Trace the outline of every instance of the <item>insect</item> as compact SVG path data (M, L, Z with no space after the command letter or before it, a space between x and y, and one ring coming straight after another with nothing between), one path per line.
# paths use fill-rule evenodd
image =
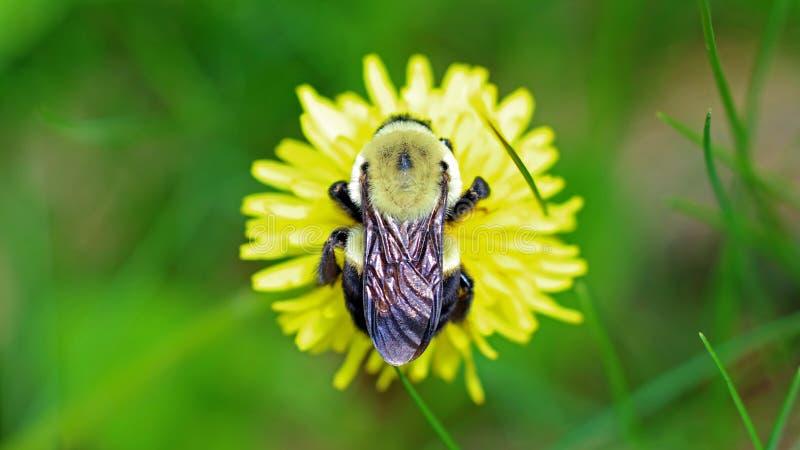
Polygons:
M375 348L387 363L397 366L408 363L421 355L438 331L449 321L462 321L470 306L473 295L473 281L461 265L457 241L444 233L445 224L460 219L471 211L479 200L486 198L491 190L482 178L476 177L469 189L462 193L462 182L450 141L436 136L427 122L405 115L389 117L357 156L352 169L351 181L337 181L329 189L329 196L359 223L355 226L335 229L324 245L317 276L319 284L333 284L341 274L346 306L358 328L368 334ZM345 255L343 268L339 267L333 251L343 247Z

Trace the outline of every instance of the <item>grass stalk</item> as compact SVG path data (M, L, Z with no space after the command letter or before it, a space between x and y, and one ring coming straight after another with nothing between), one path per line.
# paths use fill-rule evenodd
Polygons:
M710 343L701 331L699 335L703 343L719 370L725 382L742 420L746 428L753 445L756 450L763 450L763 446L750 417L731 379Z
M547 205L532 175L516 151L493 122L490 118L483 104L479 98L473 98L469 101L479 116L489 128L501 144L508 155L512 160L525 180L538 203L544 216L548 216L548 210Z
M714 378L715 372L712 366L708 365L708 353L702 352L693 356L649 381L645 382L632 392L632 400L641 419L652 417L670 405L678 401L701 384ZM733 338L718 346L718 354L729 361L735 361L767 346L786 341L800 335L800 311L772 321L742 335ZM613 424L617 420L616 411L611 407L606 407L584 421L569 427L569 431L550 448L554 450L566 450L578 448L594 448L613 442L617 428ZM605 445L611 448L620 447L613 445Z
M421 412L425 419L433 429L448 449L453 450L461 450L455 442L445 428L422 399L420 396L399 368L395 366L394 368L398 377L403 385L418 408Z
M747 174L730 152L724 148L712 144L711 151L716 159L724 164L746 180L745 181L755 186L766 194L788 205L795 209L800 210L800 197L786 180L777 179L773 176L767 177L757 172L753 167ZM702 147L703 139L702 135L694 131L689 127L665 113L659 112L657 117L676 131L683 136Z
M767 68L774 52L780 32L785 22L791 2L790 0L774 0L771 7L756 57L748 87L745 104L746 125L752 139L755 134L759 109L759 101L763 88Z
M575 284L575 290L588 324L596 342L598 343L605 371L610 384L619 421L629 443L632 448L643 448L641 431L638 426L636 415L621 362L608 333L597 316L588 288L584 282L580 281Z
M716 44L711 16L709 0L698 0L701 13L702 25L706 48L709 61L718 90L720 94L725 111L733 132L739 161L743 168L749 167L750 162L748 145L747 132L737 112L731 93L729 85L722 68Z
M711 144L711 112L709 111L706 116L704 125L703 142L703 147L706 170L716 199L722 211L724 219L731 228L732 233L738 227L735 213L731 202L722 186L716 167L712 153Z
M800 391L800 368L798 368L788 393L784 401L769 438L767 445L767 450L777 450L785 427L785 425L794 402Z
M758 299L761 305L767 304L754 273L748 266L746 256L746 238L743 226L733 207L731 200L727 195L723 187L717 171L711 148L711 111L706 114L703 137L703 146L705 163L708 177L715 197L720 207L730 240L733 262L747 295L754 299Z

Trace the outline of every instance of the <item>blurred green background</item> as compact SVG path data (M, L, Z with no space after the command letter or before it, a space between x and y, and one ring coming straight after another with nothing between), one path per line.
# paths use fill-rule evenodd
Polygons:
M301 137L294 86L308 82L328 96L350 89L363 94L361 58L371 51L382 56L396 84L402 84L409 55L428 54L439 78L451 61L485 65L503 95L522 85L531 88L538 103L533 125L553 125L563 157L554 172L567 178L567 193L586 197L578 231L565 239L580 244L591 269L587 279L597 316L611 338L605 344L591 326L572 326L544 318L531 344L523 347L492 338L501 358L477 361L488 399L484 406L472 405L461 384L428 379L418 389L464 448L669 449L748 449L747 434L717 372L696 334L702 329L720 351L762 436L766 437L800 360L800 298L797 209L775 205L781 225L765 229L774 251L747 248L747 269L758 288L745 291L722 232L674 209L690 201L716 212L700 149L655 117L662 110L700 131L707 107L715 109L714 141L732 147L705 52L696 2L614 0L594 1L428 1L382 2L136 1L0 1L0 447L53 449L442 448L406 394L396 383L386 394L373 391L374 379L363 374L343 393L330 384L341 357L304 355L278 329L265 297L249 292L249 276L263 264L239 261L237 248L243 240L242 196L264 189L248 175L251 160L270 156L281 137ZM800 179L800 4L793 2L767 73L753 149L756 164L796 196ZM740 106L772 0L726 0L713 3L720 55ZM790 414L782 449L800 449L800 411ZM727 170L720 169L739 207L750 208ZM573 292L558 297L566 306L582 307ZM606 344L613 344L622 367L609 363Z

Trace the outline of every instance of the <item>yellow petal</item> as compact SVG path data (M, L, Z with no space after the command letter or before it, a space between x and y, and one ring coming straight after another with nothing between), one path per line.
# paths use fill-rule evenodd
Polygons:
M295 343L300 351L304 351L308 350L320 340L323 339L330 330L330 321L325 320L323 316L318 311L314 311L307 320L302 324L295 337Z
M535 148L533 149L522 147L519 151L521 158L532 175L538 177L551 168L559 159L559 152L553 147Z
M468 328L470 336L475 344L477 349L487 358L493 360L497 359L498 355L496 350L491 347L480 332L473 326L469 326Z
M443 93L441 103L442 114L452 114L453 111L457 111L469 108L470 104L470 99L476 96L484 108L482 93L481 87L485 82L488 77L488 71L480 67L471 67L459 64L453 64L448 68L443 79L441 88Z
M489 316L485 319L492 322L492 325L496 331L510 341L520 344L527 344L530 340L532 332L527 332L516 327L512 327L506 320L499 320L494 316Z
M335 181L348 177L347 173L337 169L337 167L331 159L325 154L305 143L292 139L283 139L275 150L276 156L295 167L301 169L307 173L307 175L329 184Z
M332 350L338 353L342 353L348 348L354 334L355 330L349 315L340 315L330 316L323 313L322 316L330 325L322 338L318 340L309 347L308 351L314 354ZM336 304L339 309L344 310L343 300L340 295L333 303Z
M448 382L452 382L455 377L459 367L461 358L460 354L452 344L449 339L442 339L441 336L438 340L436 351L433 357L433 370L436 375Z
M578 246L565 244L560 240L551 236L539 236L538 239L543 247L543 252L551 257L578 257L580 250Z
M587 266L585 261L581 259L558 259L552 258L550 259L543 259L540 262L540 266L543 271L554 274L571 276L575 277L580 276L585 274L587 270Z
M292 192L301 197L309 199L321 198L327 195L328 186L309 179L305 173L298 169L273 160L259 160L254 162L252 169L252 175L261 182L276 188Z
M531 149L538 148L545 148L550 146L553 142L555 138L555 132L550 126L539 126L527 132L520 140L520 147L531 148Z
M240 258L244 260L271 260L289 256L296 256L305 253L301 248L293 247L286 245L281 245L281 240L276 239L273 241L264 241L247 243L240 246Z
M262 270L253 275L252 279L253 289L257 291L268 292L275 292L310 285L316 282L316 270L319 263L319 255L309 255L295 258L283 263L277 264Z
M538 186L541 194L543 198L548 199L554 196L560 192L565 186L565 182L563 178L555 176L547 175L539 176L538 182Z
M507 181L503 188L509 188L508 192L503 192L506 201L510 203L524 201L530 199L532 194L527 183L518 171L513 173L502 175ZM547 174L537 175L534 179L542 198L549 199L553 197L561 191L565 187L565 182L563 178ZM538 201L536 206L538 207Z
M287 240L290 246L302 249L305 253L320 254L324 244L332 230L328 227L323 228L324 224L317 226L312 226L304 227L293 232L287 234Z
M253 216L263 216L272 214L291 219L301 219L307 217L311 209L311 204L295 196L281 193L263 193L245 196L241 210L243 214Z
M524 259L517 256L516 254L510 253L508 248L501 248L499 252L487 256L486 258L494 263L498 268L505 272L510 271L518 272L527 270L528 268ZM512 237L510 236L507 238L516 240L525 238L523 233L517 233Z
M461 326L455 324L451 324L451 326L447 326L444 331L451 342L458 351L462 353L469 351L470 347L470 341L469 337Z
M487 134L483 124L476 115L462 114L454 118L452 128L449 132L441 131L452 140L456 157L458 161L463 183L469 183L477 176L485 177L487 164L492 164L488 168L500 164L500 158L506 158L505 154ZM436 127L438 133L440 128ZM493 184L490 188L494 189Z
M338 173L347 174L352 163L350 156L342 149L335 145L335 139L330 138L321 131L318 124L313 120L309 114L305 113L300 116L301 129L308 140L322 153L326 156L334 170ZM317 162L319 165L322 161Z
M411 112L418 114L422 113L423 107L428 100L430 90L433 83L433 76L431 66L429 61L425 56L419 55L415 55L410 58L407 69L407 85L402 91L402 96L408 104Z
M480 404L484 402L484 391L478 378L472 355L472 350L470 345L468 336L460 326L448 326L445 330L449 338L463 358L465 363L465 380L468 393L475 403Z
M335 336L333 337L333 341L331 345L332 349L338 353L344 353L349 347L349 345L353 338L357 333L355 326L351 324L353 326L343 326L338 328L335 332Z
M356 129L346 116L340 112L332 102L328 99L318 95L316 91L309 85L302 85L297 88L297 94L304 109L309 115L316 125L319 130L327 137L332 140L341 135L353 137Z
M386 364L377 379L376 384L376 388L379 392L383 392L387 390L394 378L396 378L396 373L394 367Z
M538 290L545 292L561 292L570 289L573 284L573 277L560 277L556 275L548 275L536 273L532 277Z
M377 373L382 367L386 364L383 359L377 351L373 349L368 358L365 369L368 373L373 374Z
M274 259L289 256L319 254L325 241L333 229L339 226L351 223L353 219L348 219L342 213L330 214L335 218L339 214L343 217L331 223L321 217L317 217L317 213L326 208L312 204L310 215L303 219L289 219L274 215L248 220L246 227L246 238L250 241L240 247L240 257L247 260Z
M366 355L372 347L371 341L367 337L362 334L358 334L353 339L346 357L344 361L334 377L333 384L337 389L342 390L346 388L352 381L356 375Z
M378 56L374 54L369 54L364 59L364 78L367 91L374 104L378 107L381 113L384 117L397 112L397 97L395 88L391 80L388 75L387 70Z
M496 114L496 122L505 138L510 142L514 142L521 132L525 130L529 123L533 112L534 106L533 99L528 89L520 88L515 91L504 98L498 106Z
M479 281L482 285L486 287L496 294L494 297L504 298L510 296L511 292L507 282L503 279L502 275L498 273L487 265L476 263L475 265L471 265L466 269L474 274L475 279Z
M428 376L436 345L437 340L434 339L420 357L414 361L409 366L408 376L412 381L417 382L424 380Z
M471 322L477 333L488 336L495 332L495 328L492 320L490 319L489 314L488 307L482 305L485 301L485 294L476 289L476 293L469 315Z
M477 404L483 404L485 400L485 394L479 378L477 372L471 353L464 356L465 362L465 382L468 394L473 401Z
M278 316L277 321L283 333L287 335L296 333L308 320L313 320L316 313L314 310L309 310L296 313L284 313Z
M527 343L537 324L534 318L528 313L529 317L524 320L528 323L528 329L523 328L522 324L516 316L518 309L509 304L512 299L506 295L502 295L497 298L491 307L482 308L479 315L477 310L470 313L479 332L488 335L495 331L512 341L519 343ZM475 302L482 297L490 297L497 294L492 294L493 290L477 282L475 286L476 294ZM534 324L531 330L531 322Z
M331 299L332 296L336 296L341 288L338 282L332 286L326 286L315 289L299 297L293 299L271 302L271 308L275 311L281 313L296 313L319 308Z
M525 294L526 290L514 289L514 295L503 302L498 303L504 315L504 319L509 326L520 329L529 337L538 327L538 322L528 309L524 307L524 303L521 299Z
M557 319L569 323L578 324L583 322L583 316L581 312L568 308L562 306L557 303L550 297L544 294L536 293L534 295L528 296L525 299L528 304L537 312Z
M353 122L361 126L362 126L371 121L370 112L370 108L366 101L357 94L353 92L346 92L337 96L336 100L339 107L348 117Z

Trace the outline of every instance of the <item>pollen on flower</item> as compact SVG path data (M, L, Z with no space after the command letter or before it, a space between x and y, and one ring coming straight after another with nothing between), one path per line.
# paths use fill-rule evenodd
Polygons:
M296 90L304 111L299 122L308 143L286 139L276 149L277 160L255 161L251 174L274 191L246 196L241 210L248 216L246 242L241 248L242 259L279 261L253 275L253 289L266 292L295 291L303 294L271 304L283 333L293 336L299 350L317 353L332 350L345 356L342 364L332 379L336 389L345 389L362 369L375 376L378 390L386 389L397 375L373 348L370 338L356 328L345 306L341 283L317 286L316 273L323 244L334 228L354 226L353 220L327 196L333 182L349 180L356 155L390 115L405 114L429 121L434 132L452 143L463 181L480 176L491 186L491 194L468 216L445 227L447 238L457 241L462 264L475 281L474 299L464 321L447 323L420 357L401 368L411 381L420 382L432 374L449 382L455 379L463 365L466 389L473 402L482 403L485 397L476 366L476 353L491 361L499 356L486 339L496 335L521 344L529 342L538 325L537 315L546 315L568 323L581 323L581 312L559 305L551 295L571 288L575 279L588 270L576 246L565 244L558 235L574 230L583 201L579 196L560 202L551 200L566 187L563 178L546 173L558 159L553 130L547 127L528 129L535 106L530 92L522 87L500 100L485 68L454 64L447 70L440 85L435 85L429 61L418 54L409 60L405 85L397 89L377 55L364 57L364 77L368 100L348 91L329 100L305 84ZM525 181L476 110L475 101L515 149L531 173L548 207L548 215L543 214Z

